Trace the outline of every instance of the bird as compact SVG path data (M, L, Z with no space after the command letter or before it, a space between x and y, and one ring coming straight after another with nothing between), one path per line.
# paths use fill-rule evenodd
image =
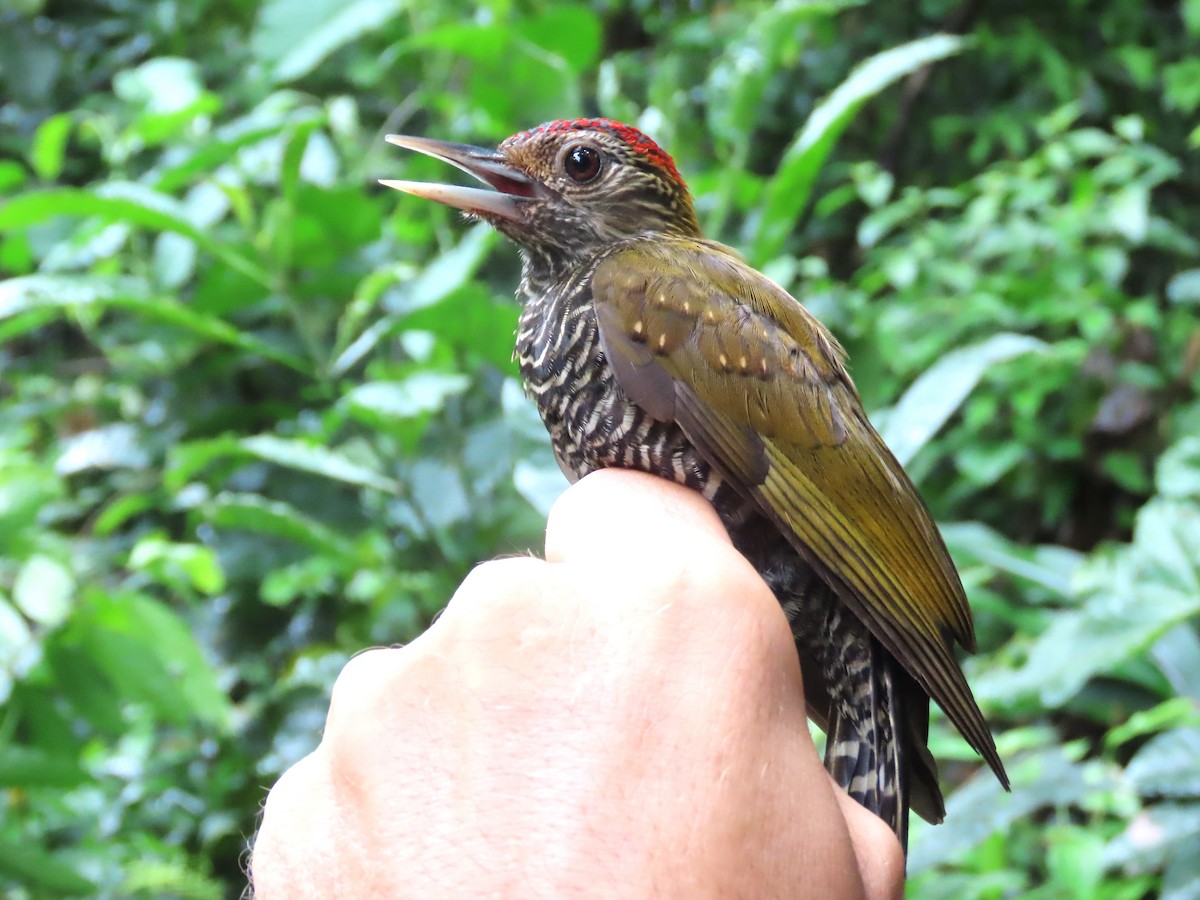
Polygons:
M974 623L961 581L934 520L911 480L868 419L839 341L796 298L743 260L735 250L703 236L689 190L672 157L640 129L608 118L577 118L549 122L513 135L492 149L416 136L386 135L387 142L458 167L484 187L381 179L382 185L451 207L491 225L518 246L522 260L514 360L548 431L557 463L571 482L601 467L622 467L651 473L697 490L715 507L735 546L755 567L786 612L798 650L809 716L826 732L825 766L848 795L889 824L906 852L910 809L934 824L946 815L935 761L928 748L930 698L934 699L1007 790L1010 783L990 730L955 656L955 646L975 651Z

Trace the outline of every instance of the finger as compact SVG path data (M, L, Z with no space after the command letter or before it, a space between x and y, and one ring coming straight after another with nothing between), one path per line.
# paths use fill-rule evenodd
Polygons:
M629 470L603 469L589 475L567 490L552 508L547 524L546 559L551 562L567 562L582 558L593 562L616 547L624 554L651 547L657 553L681 551L690 556L699 547L711 547L716 543L730 545L728 535L712 507L699 493L655 476Z
M895 833L882 819L867 810L845 793L830 776L849 834L864 886L866 897L870 900L892 900L903 896L905 873L904 855Z

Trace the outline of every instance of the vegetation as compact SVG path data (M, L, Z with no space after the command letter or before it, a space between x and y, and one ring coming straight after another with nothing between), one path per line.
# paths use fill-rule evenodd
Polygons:
M913 898L1200 896L1200 255L1199 0L1035 2L808 0L727 4L596 1L206 0L17 0L0 11L0 785L0 889L10 896L235 897L264 788L318 740L330 683L351 652L416 635L476 560L538 545L544 509L563 484L510 362L517 255L489 232L439 207L377 188L375 177L444 178L446 170L381 142L392 131L487 143L544 120L598 112L638 123L674 152L708 229L801 296L846 342L859 388L942 524L976 609L981 650L967 668L1014 777L1006 796L941 717L933 723L952 825L914 828L910 873Z

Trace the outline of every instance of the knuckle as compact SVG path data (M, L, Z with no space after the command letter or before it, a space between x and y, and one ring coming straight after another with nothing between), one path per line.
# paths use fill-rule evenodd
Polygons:
M335 739L352 724L370 717L379 704L381 697L387 692L402 668L402 659L404 651L390 648L372 648L359 653L350 659L339 674L332 689L325 733L326 740Z
M518 607L535 600L540 596L548 567L544 561L531 557L513 557L481 563L471 570L451 598L437 624L439 629L458 633L504 627L513 621Z

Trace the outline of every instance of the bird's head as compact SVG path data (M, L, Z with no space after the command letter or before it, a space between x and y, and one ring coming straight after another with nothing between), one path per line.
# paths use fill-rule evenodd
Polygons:
M485 219L508 237L537 254L568 260L586 259L617 241L652 234L700 235L691 197L670 156L640 130L608 119L576 119L548 123L509 137L494 150L418 137L388 135L387 141L450 163L490 186L491 190L418 182L383 180L384 185L464 210L469 215Z

